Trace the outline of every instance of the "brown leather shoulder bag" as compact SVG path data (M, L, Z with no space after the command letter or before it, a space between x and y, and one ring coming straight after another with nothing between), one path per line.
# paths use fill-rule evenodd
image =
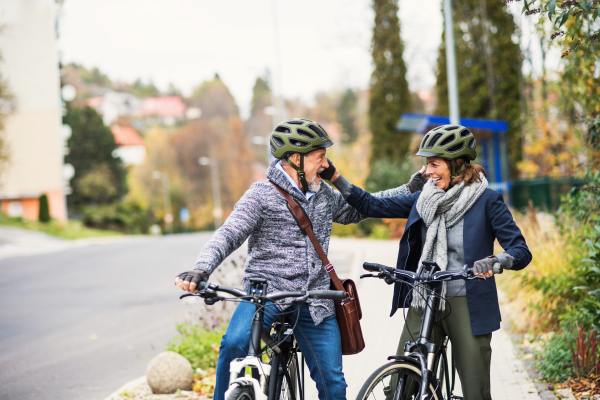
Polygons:
M308 235L331 279L331 288L337 290L344 291L349 295L346 299L339 301L334 301L337 319L340 331L342 343L342 354L345 355L357 354L364 349L365 345L360 324L362 313L355 283L350 279L340 279L337 275L333 266L327 258L313 231L311 222L302 208L289 194L276 184L271 181L287 201L288 207L294 216L302 231Z

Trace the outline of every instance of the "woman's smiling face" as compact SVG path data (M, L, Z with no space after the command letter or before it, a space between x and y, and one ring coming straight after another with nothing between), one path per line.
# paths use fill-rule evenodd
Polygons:
M426 173L430 178L434 180L436 186L440 189L445 190L449 188L450 182L451 172L447 161L441 158L437 157L427 157L427 166Z

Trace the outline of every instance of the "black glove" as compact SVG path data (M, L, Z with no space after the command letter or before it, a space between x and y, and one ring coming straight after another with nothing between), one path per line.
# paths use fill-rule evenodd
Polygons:
M473 268L473 272L477 274L477 273L484 274L490 271L494 271L494 273L502 273L502 268L499 259L495 256L490 256L480 260L474 262ZM498 264L494 270L494 264Z
M181 280L190 282L191 283L195 283L197 289L202 289L198 286L200 286L200 282L207 282L210 275L208 272L200 270L190 270L192 271L187 271L180 274L178 276Z
M327 157L327 159L329 166L321 172L319 174L320 177L325 180L331 180L334 175L336 171L336 169L332 162Z
M407 184L407 187L410 193L415 193L422 190L424 185L426 182L426 180L423 174L419 171L413 175L412 176L410 180Z

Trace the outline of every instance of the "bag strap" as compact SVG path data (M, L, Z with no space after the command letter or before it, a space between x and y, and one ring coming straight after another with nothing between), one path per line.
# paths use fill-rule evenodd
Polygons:
M284 197L287 201L288 207L294 216L302 231L308 235L323 264L325 269L328 273L336 290L345 291L342 283L336 273L333 265L329 261L326 255L316 237L313 231L311 222L303 209L290 195L274 182L270 181Z

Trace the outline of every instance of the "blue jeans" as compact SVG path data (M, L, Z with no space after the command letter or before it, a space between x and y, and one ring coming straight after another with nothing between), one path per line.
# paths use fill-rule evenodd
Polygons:
M341 341L338 324L335 315L327 318L318 325L313 322L308 307L290 307L282 312L275 306L271 304L266 308L264 316L264 324L265 330L269 328L278 315L283 314L289 316L289 323L293 326L298 317L298 322L294 329L294 335L306 361L311 377L316 383L320 400L339 400L346 399L346 389L347 385L342 370L342 358ZM229 384L229 366L232 359L245 357L249 352L251 323L255 310L255 305L243 301L236 308L225 334L222 338L217 366L216 386L214 396L214 400L224 400L224 394Z

